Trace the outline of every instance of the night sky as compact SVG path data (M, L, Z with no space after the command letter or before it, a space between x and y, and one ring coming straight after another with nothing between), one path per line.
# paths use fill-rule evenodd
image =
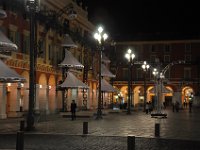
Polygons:
M96 25L102 24L107 31L112 37L117 38L128 38L143 34L149 35L152 34L178 34L182 35L189 34L200 34L200 11L199 6L197 1L187 0L189 1L182 1L176 2L179 0L145 0L147 1L141 0L126 0L122 1L114 0L85 0L88 6L89 20Z

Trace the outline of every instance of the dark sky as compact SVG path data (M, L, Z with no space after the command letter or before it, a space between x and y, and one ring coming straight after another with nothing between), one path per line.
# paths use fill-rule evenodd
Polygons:
M93 22L95 25L102 24L107 31L111 36L115 38L132 37L139 34L151 34L160 33L165 34L169 33L188 34L200 34L200 12L198 1L188 0L184 1L180 0L123 0L85 0L88 6L89 16L89 20Z

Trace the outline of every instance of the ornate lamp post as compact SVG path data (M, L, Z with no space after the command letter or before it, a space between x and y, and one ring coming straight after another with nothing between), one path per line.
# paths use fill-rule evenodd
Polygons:
M144 72L144 112L145 110L147 100L145 99L147 99L146 88L146 74L150 66L148 65L146 61L145 60L142 66L142 68Z
M131 49L128 49L126 54L125 55L125 59L126 57L129 63L128 71L129 69L128 78L128 99L127 110L127 114L131 114L130 106L131 108L130 104L131 106L130 102L131 104L131 68L132 62L135 57L135 54L133 54Z
M99 93L98 98L98 102L97 115L96 119L101 119L102 117L102 112L101 108L102 110L101 106L102 108L101 103L101 94L102 96L101 91L101 63L102 57L103 43L108 37L109 36L105 33L103 33L103 28L100 26L98 29L98 33L97 31L94 35L94 38L98 41L99 47L99 88L98 95Z
M35 93L35 44L35 36L34 38L35 32L35 13L39 11L39 8L40 0L25 0L25 5L26 9L29 14L30 18L30 65L29 82L29 108L27 118L27 130L29 130L29 131L34 129L34 111Z
M157 99L158 101L157 96L157 86L158 82L157 81L158 75L158 71L155 67L152 72L153 76L154 74L155 82L155 88L154 89L155 93L154 106L155 108L157 105ZM158 109L158 108L157 107L157 109Z

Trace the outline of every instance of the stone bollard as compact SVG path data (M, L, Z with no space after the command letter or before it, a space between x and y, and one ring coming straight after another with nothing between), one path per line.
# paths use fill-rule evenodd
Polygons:
M161 124L157 123L155 125L155 137L160 137L160 125Z
M22 131L18 131L17 133L16 146L16 150L24 150L24 132Z
M25 127L24 128L25 123L24 125L25 121L23 120L21 120L20 123L20 131L24 131Z
M83 134L88 134L88 122L83 122Z
M135 136L128 136L127 141L127 149L130 150L135 150Z

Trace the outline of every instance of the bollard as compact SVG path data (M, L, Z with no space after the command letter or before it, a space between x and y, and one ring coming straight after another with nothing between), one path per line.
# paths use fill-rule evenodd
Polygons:
M161 124L157 123L155 125L155 137L159 137L160 135L160 125Z
M88 122L83 122L83 134L88 134Z
M24 132L22 131L18 131L17 133L16 146L16 150L24 150Z
M24 131L24 122L25 124L24 120L21 120L20 123L20 131Z
M128 136L127 141L128 150L135 150L135 136Z

